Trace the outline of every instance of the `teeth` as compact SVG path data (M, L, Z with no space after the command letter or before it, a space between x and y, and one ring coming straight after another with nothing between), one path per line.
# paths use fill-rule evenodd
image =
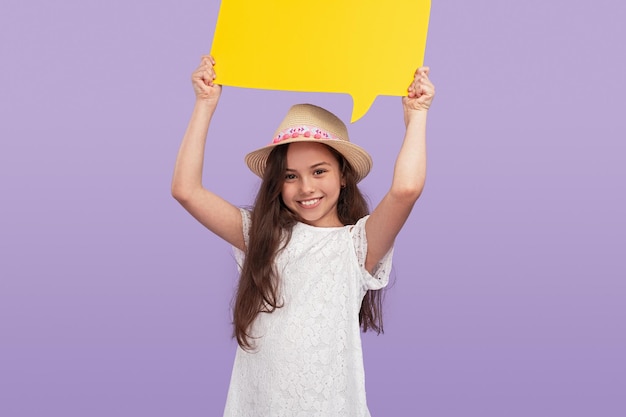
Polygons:
M305 206L310 206L316 204L319 200L320 199L315 199L313 200L301 201L301 204Z

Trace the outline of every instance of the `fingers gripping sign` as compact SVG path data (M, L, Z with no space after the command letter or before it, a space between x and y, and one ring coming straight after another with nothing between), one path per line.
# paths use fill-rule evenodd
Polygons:
M221 86L214 82L217 76L214 67L216 63L213 57L209 55L206 55L201 58L201 62L197 69L192 74L192 85L197 98L198 100L217 101L221 93Z
M407 89L407 94L403 99L403 104L407 110L414 110L423 111L428 110L432 102L435 92L434 86L429 78L429 67L420 67L415 73L413 81Z

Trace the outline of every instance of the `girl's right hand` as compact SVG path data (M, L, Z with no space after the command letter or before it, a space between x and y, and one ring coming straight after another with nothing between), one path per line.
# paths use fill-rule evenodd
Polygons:
M198 68L193 73L191 78L193 87L197 100L204 101L216 104L220 97L222 86L214 83L216 76L214 69L215 61L213 57L209 55L204 55Z

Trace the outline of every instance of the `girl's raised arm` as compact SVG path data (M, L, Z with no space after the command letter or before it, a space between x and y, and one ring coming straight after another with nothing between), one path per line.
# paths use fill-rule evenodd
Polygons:
M211 56L203 56L200 65L192 75L192 83L196 97L196 101L190 121L182 141L177 158L172 181L172 195L189 213L210 230L234 246L243 250L245 245L242 229L242 221L239 209L220 197L204 188L202 184L202 174L206 140L210 122L218 103L221 92L221 86L213 83L216 77L214 69L215 61Z
M426 174L426 128L427 112L434 96L434 87L428 78L429 68L421 67L415 72L414 79L408 89L408 94L402 99L406 129L405 137L395 164L394 173L391 188L379 204L373 211L366 224L366 232L368 244L368 250L365 267L368 271L372 271L375 266L391 247L396 237L409 215L424 186Z

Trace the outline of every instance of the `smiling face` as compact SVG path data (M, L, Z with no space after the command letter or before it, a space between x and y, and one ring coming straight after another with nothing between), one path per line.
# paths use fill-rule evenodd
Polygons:
M281 196L286 206L300 217L302 221L310 225L320 227L332 227L343 226L337 215L337 203L341 189L343 180L338 160L325 145L311 142L303 142L299 143L290 143L287 151L285 179L282 188Z

